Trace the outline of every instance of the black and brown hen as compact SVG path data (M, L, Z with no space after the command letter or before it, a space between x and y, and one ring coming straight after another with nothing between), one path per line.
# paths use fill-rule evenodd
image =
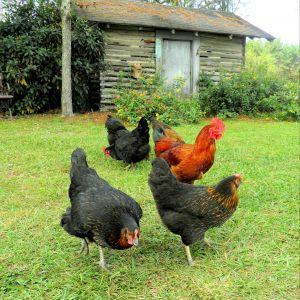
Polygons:
M71 166L70 175L71 183L69 189L69 194L71 205L62 216L61 221L61 226L70 234L82 239L82 245L81 252L85 250L88 254L88 242L94 242L99 246L100 258L100 266L106 269L102 247L106 247L121 250L129 248L138 244L139 232L139 222L142 216L142 210L138 203L131 197L119 190L114 188L110 185L106 181L99 177L94 169L89 168L86 159L86 155L83 150L79 148L73 151L71 158Z
M141 118L137 127L132 131L127 130L121 122L115 118L108 114L108 118L105 124L108 132L108 138L109 146L103 149L104 154L113 158L117 160L121 160L129 164L136 163L144 159L149 157L150 148L149 141L149 128L148 123L145 117Z
M229 219L236 209L238 204L238 198L237 189L241 181L241 175L237 174L224 179L214 186L196 186L185 183L179 182L170 171L169 167L166 161L160 158L156 158L152 163L152 171L149 177L149 184L160 216L165 226L174 234L180 235L185 248L189 264L192 265L193 261L190 252L189 245L199 240L203 240L206 231L210 228L219 226Z

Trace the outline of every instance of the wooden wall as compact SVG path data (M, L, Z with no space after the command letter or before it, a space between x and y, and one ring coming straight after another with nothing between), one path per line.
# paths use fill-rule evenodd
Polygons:
M137 80L132 77L132 69L134 64L137 63L141 65L143 75L155 74L155 30L153 29L139 27L127 26L110 25L110 28L104 27L106 44L106 51L105 62L108 69L100 74L100 88L101 92L100 107L101 110L109 110L114 108L113 103L113 97L116 92L116 88L119 78L119 73L120 71L124 72L126 76L122 81L121 86L129 86L131 80Z
M112 25L108 26L103 24L99 26L105 31L106 51L105 62L107 66L106 71L100 72L100 93L95 92L91 93L92 97L98 97L98 99L93 99L93 103L100 102L100 110L104 111L114 109L114 96L117 92L116 87L118 83L120 70L124 73L125 77L120 84L123 86L129 86L131 81L136 79L132 78L132 68L135 63L139 63L142 68L142 75L146 76L155 73L156 68L155 49L155 45L156 33L155 29L130 26ZM200 45L198 52L200 59L200 72L203 71L211 76L215 82L219 79L220 68L222 68L227 72L239 72L244 62L245 46L245 37L233 37L231 40L228 35L218 35L203 33L199 33ZM94 79L94 86L96 86L96 80Z
M214 81L218 81L219 77L220 68L224 69L227 73L230 72L236 73L240 71L244 63L245 45L245 37L235 37L233 36L231 40L228 35L217 35L202 33L199 34L200 38L200 47L199 51L200 59L200 72L204 71L206 73L210 75Z

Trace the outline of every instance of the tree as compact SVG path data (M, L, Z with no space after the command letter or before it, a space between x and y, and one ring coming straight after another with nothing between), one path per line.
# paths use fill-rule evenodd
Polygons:
M70 6L70 0L62 0L61 10L62 24L62 90L61 99L62 115L67 116L73 116L72 97L71 73L71 29Z
M14 95L13 114L24 114L42 112L61 108L62 80L61 76L62 64L62 38L61 15L61 5L60 0L29 0L25 1L15 0L4 0L5 13L2 20L0 20L0 64L5 80L9 83ZM72 83L72 102L74 111L85 111L91 108L89 101L89 80L103 68L104 44L102 31L98 28L97 24L93 24L72 14L71 18L72 26L72 71L71 75Z

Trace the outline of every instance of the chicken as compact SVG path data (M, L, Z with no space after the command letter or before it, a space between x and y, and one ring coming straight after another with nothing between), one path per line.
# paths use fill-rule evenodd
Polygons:
M140 232L139 227L139 222L142 216L142 210L138 203L132 198L121 191L112 187L104 180L99 177L94 169L89 168L86 159L86 153L81 149L76 149L72 154L70 175L71 183L69 189L69 194L71 205L62 216L61 221L61 226L71 235L78 237L82 239L82 245L81 252L86 251L87 255L89 251L88 242L94 242L99 246L100 258L99 264L102 268L106 268L103 252L103 247L121 250L129 248L133 246L137 246Z
M143 117L141 118L137 127L132 132L128 131L120 121L109 115L105 125L108 132L108 138L109 146L103 149L104 154L113 158L117 160L121 160L129 164L136 163L144 159L149 157L150 148L149 141L149 128L147 120Z
M206 231L210 228L219 226L229 219L236 209L238 204L238 197L237 190L241 181L241 175L237 174L224 179L214 186L196 186L184 183L178 181L170 171L168 164L162 158L156 158L152 163L152 171L148 178L149 185L156 203L157 209L161 219L165 226L174 234L180 235L186 251L188 262L191 266L193 262L190 252L189 246L199 240L203 240Z
M217 118L213 118L210 124L202 128L196 139L194 144L184 144L174 140L174 139L167 137L159 139L155 145L155 149L156 157L161 157L167 161L173 173L179 181L193 184L195 180L200 179L212 166L214 162L214 157L216 149L215 140L221 139L225 126L223 122Z
M172 139L172 141L182 143L184 143L184 141L182 137L175 131L169 126L161 121L158 120L154 117L153 117L150 119L153 131L153 136L152 134L153 140L154 144L155 143L162 138L166 137Z

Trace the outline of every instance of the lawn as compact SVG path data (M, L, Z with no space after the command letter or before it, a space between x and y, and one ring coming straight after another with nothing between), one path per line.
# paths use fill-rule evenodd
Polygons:
M105 128L96 115L83 115L66 119L56 115L21 117L16 120L0 120L0 299L204 299L297 299L299 295L299 245L297 241L299 226L298 195L299 187L299 127L297 123L279 122L260 120L225 120L226 130L222 139L218 141L215 162L212 168L205 176L201 184L215 184L224 177L240 172L244 179L239 189L240 201L234 216L221 227L209 230L206 237L218 243L215 250L201 248L199 243L192 245L191 250L195 263L194 267L188 266L180 238L166 230L161 223L147 181L151 168L150 161L143 161L134 169L124 170L124 163L105 158L101 150L108 142ZM81 241L67 234L59 225L61 215L69 204L68 194L70 154L77 147L82 147L87 153L88 163L108 182L136 199L145 213L141 221L140 247L126 251L106 250L105 256L112 269L111 274L98 268L98 248L93 244L89 256L79 254ZM205 121L195 125L185 125L174 128L191 144Z

